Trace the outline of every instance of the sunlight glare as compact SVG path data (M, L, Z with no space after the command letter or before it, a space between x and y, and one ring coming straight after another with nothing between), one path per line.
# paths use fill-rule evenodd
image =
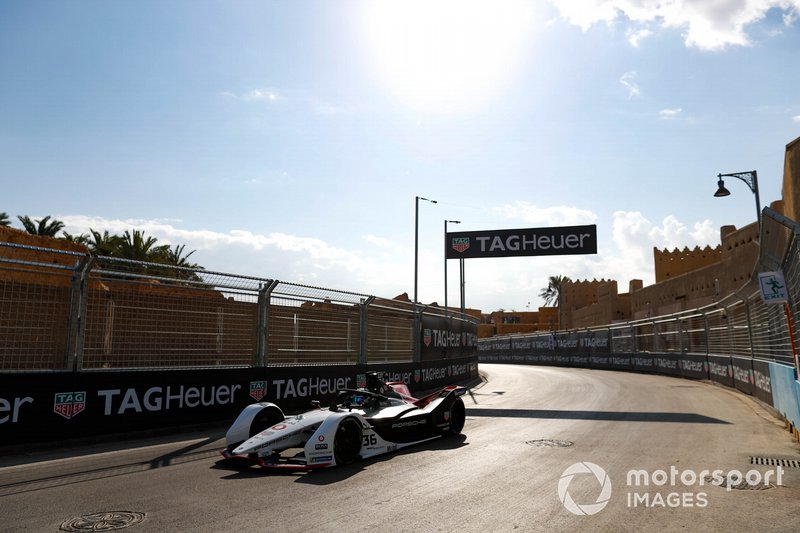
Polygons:
M515 0L496 2L481 0L408 0L369 2L366 6L365 28L369 53L380 80L401 103L419 112L440 113L461 112L480 105L493 97L520 65L532 16L529 2Z

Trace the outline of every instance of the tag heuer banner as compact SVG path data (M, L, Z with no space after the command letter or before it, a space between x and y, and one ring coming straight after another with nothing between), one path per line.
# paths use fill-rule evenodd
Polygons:
M446 259L470 258L557 255L597 254L596 224L595 225L574 226L557 227L446 233Z

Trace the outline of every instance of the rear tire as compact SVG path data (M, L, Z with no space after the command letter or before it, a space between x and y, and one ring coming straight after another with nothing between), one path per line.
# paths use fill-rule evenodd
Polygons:
M271 427L284 420L284 417L280 410L275 407L270 406L263 409L255 416L250 426L249 437L251 437Z
M460 434L465 424L466 413L464 404L461 398L457 398L451 405L448 414L449 414L448 427L445 431L445 434L453 436Z
M361 424L355 418L345 418L339 425L336 430L334 441L334 456L337 465L346 465L352 463L357 458L361 448L362 432Z

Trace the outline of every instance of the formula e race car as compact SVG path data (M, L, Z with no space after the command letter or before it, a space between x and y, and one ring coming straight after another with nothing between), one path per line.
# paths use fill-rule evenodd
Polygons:
M419 400L411 396L405 384L401 382L384 383L375 373L368 373L366 389L344 389L339 391L328 408L321 408L318 402L312 402L317 408L302 414L286 417L277 405L267 402L251 404L242 411L226 433L226 448L220 452L225 459L259 465L271 469L307 470L348 464L359 458L368 458L443 436L460 434L465 422L465 407L461 397L466 391L464 387L448 386ZM286 450L301 449L294 455L282 455Z

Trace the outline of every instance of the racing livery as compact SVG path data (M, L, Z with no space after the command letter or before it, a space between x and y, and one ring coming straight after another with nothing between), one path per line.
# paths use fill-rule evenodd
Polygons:
M220 452L225 459L243 461L249 464L257 464L265 468L305 470L348 464L360 458L368 458L443 436L460 434L465 422L465 408L461 397L466 391L464 387L448 386L419 400L411 396L405 384L401 382L384 383L375 372L367 373L367 388L340 390L328 408L323 408L315 401L316 408L302 414L287 417L276 404L265 402L251 404L244 409L230 427L226 435L226 448ZM293 455L281 454L292 449L298 452Z

